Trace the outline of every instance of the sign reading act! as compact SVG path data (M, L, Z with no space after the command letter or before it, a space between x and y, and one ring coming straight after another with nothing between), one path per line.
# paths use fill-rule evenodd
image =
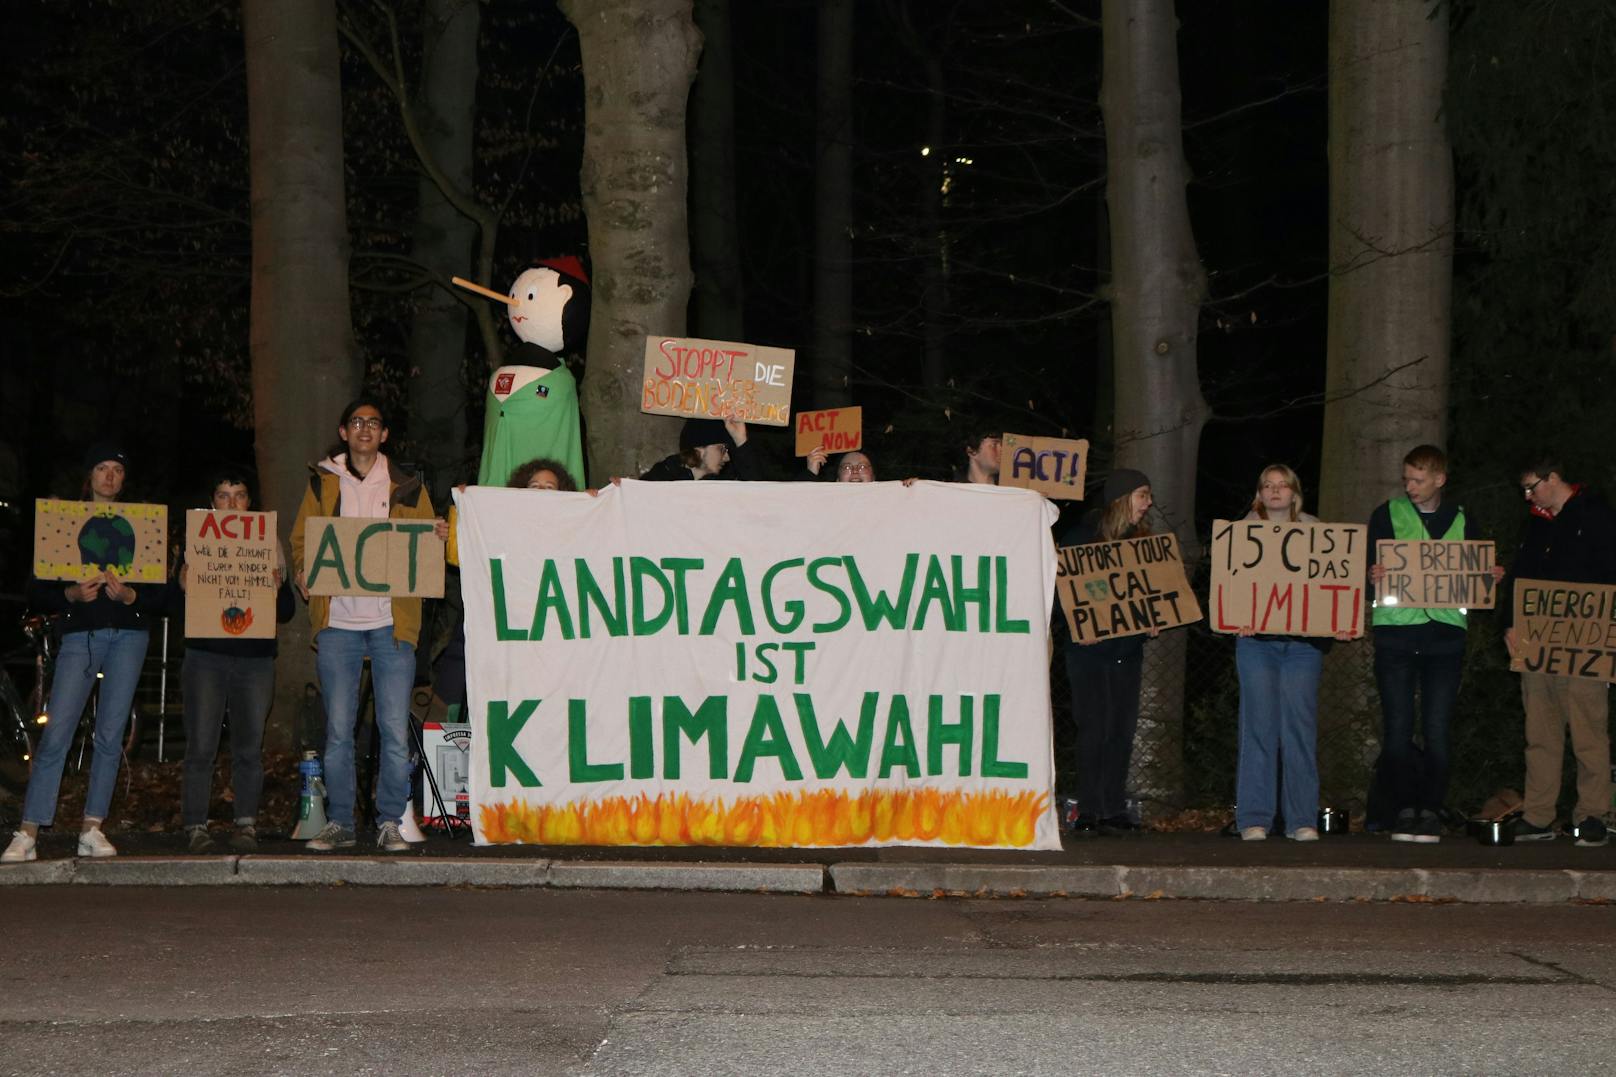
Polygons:
M794 357L793 350L741 343L651 336L647 338L644 359L642 412L698 418L738 419L748 423L789 426Z
M186 579L185 636L195 638L274 638L276 631L276 586L273 574L277 563L276 512L248 513L188 510L186 514Z

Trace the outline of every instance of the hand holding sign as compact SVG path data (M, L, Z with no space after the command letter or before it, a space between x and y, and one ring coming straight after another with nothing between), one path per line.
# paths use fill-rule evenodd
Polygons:
M302 585L306 594L366 597L441 597L444 592L444 541L437 536L438 521L326 517L308 517L305 526L305 550L311 551Z

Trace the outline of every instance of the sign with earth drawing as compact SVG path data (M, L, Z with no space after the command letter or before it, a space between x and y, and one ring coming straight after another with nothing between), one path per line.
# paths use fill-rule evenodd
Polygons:
M162 583L166 581L167 513L166 505L37 499L33 553L33 576L43 580L80 581L92 578L109 569L122 580L135 583Z

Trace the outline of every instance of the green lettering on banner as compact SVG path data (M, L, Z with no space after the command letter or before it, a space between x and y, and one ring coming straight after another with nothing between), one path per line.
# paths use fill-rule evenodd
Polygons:
M490 700L487 707L485 725L490 787L504 788L507 771L514 776L518 785L524 788L535 788L543 785L514 746L514 740L539 706L540 699L521 700L513 714L506 700Z
M581 638L587 639L591 637L590 607L594 607L600 614L610 637L624 637L628 630L625 602L625 572L622 557L612 559L613 577L613 596L610 606L584 558L575 558L575 575L579 600L579 630Z
M586 700L570 699L568 705L568 740L569 774L571 782L579 784L603 781L621 781L624 776L624 767L622 763L602 764L591 764L588 759L587 733L588 727Z
M748 597L743 564L739 557L731 557L711 591L699 631L702 636L712 635L726 603L734 606L740 630L743 635L755 635L755 624Z
M654 760L651 699L647 696L631 696L629 700L629 732L630 754L629 777L640 780L654 778Z
M821 569L842 564L842 557L823 557L813 560L808 566L808 579L811 586L834 599L840 609L837 617L830 621L818 622L811 626L814 632L832 632L841 630L850 622L852 607L844 591L821 578L819 574Z
M785 605L790 620L784 622L776 616L772 600L773 581L779 573L789 568L801 567L806 563L802 557L774 563L764 574L762 581L762 597L765 616L772 630L783 634L795 631L805 617L805 604L799 599L788 600Z
M662 558L659 563L663 569L670 571L673 575L672 581L677 622L677 630L680 635L689 635L688 596L685 579L687 572L704 568L704 560L700 558Z
M960 720L954 724L943 721L944 697L938 694L928 695L927 776L941 776L943 747L946 743L958 746L959 776L968 777L971 771L971 755L974 736L973 699L967 695L960 696Z
M949 629L963 631L965 627L965 607L974 603L978 610L977 630L984 633L989 631L990 622L989 597L991 588L989 583L990 559L987 555L977 556L977 587L966 587L963 576L963 557L955 554L951 559L952 576L956 607L960 614L958 627L951 623Z
M418 544L421 533L433 531L435 524L431 522L420 522L416 523L398 523L394 525L394 531L408 536L408 589L413 592L416 588L418 565Z
M713 781L728 778L727 713L727 696L708 696L693 715L680 696L665 696L663 703L663 730L664 778L677 780L681 775L681 734L696 746L704 736L708 739L709 776Z
M987 778L1010 778L1023 779L1028 776L1029 768L1025 762L1001 761L998 757L1000 729L1000 695L995 692L983 696L982 737L982 755L981 776Z
M906 626L920 554L906 555L904 570L895 603L884 591L879 591L872 597L858 569L854 557L848 556L843 558L856 601L867 630L874 631L879 623L884 620L894 629L902 630Z
M543 562L529 639L543 640L550 611L554 608L563 640L575 639L572 616L560 583L558 571L552 558Z
M995 567L995 631L999 633L1012 634L1030 634L1030 625L1027 619L1011 620L1008 616L1008 601L1009 587L1007 558L1003 556L994 557Z
M940 606L946 630L959 632L963 627L963 618L954 606L941 562L935 554L928 558L925 579L913 626L916 631L923 630L929 605L934 602Z
M914 737L906 697L900 694L892 697L879 767L879 778L886 779L895 767L901 766L909 777L918 779L921 775L919 758L914 743Z
M312 589L321 568L329 566L336 570L341 587L346 590L351 588L333 526L327 523L322 533L306 582L306 587ZM330 556L326 557L329 549Z
M861 706L856 735L850 735L842 721L837 719L827 744L821 737L811 695L804 693L794 694L799 720L815 776L820 779L833 779L838 770L845 768L850 778L864 779L868 771L873 738L873 726L879 693L865 692Z
M656 563L644 557L635 556L630 558L630 569L632 585L632 617L633 635L646 636L654 634L667 624L674 612L674 595L672 586ZM664 602L661 610L655 618L646 618L645 613L643 580L654 579L662 590Z
M528 633L521 629L511 629L508 622L503 576L502 559L492 557L489 561L489 567L497 640L502 642L524 640L528 639Z
M777 758L784 778L788 780L801 780L802 772L788 741L778 706L772 696L760 695L757 700L751 725L745 740L735 772L735 782L751 782L757 757L770 756Z
M390 587L385 583L374 583L366 578L363 570L364 550L367 543L375 534L392 531L392 522L383 520L370 525L361 530L354 544L354 577L359 587L367 591L385 593Z

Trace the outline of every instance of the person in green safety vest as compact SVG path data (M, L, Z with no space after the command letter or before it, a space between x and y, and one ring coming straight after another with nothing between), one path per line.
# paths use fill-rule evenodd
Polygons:
M1449 467L1443 450L1426 443L1411 450L1403 460L1403 494L1375 508L1368 526L1368 577L1373 609L1374 666L1383 717L1382 755L1377 770L1394 800L1397 816L1391 829L1394 842L1439 843L1443 828L1440 814L1445 802L1449 776L1450 725L1459 688L1465 649L1467 614L1463 609L1417 607L1398 603L1396 595L1385 589L1386 567L1376 562L1379 541L1473 540L1463 507L1443 497ZM1413 738L1418 715L1423 747L1417 749ZM1494 581L1503 578L1504 568L1494 566Z

